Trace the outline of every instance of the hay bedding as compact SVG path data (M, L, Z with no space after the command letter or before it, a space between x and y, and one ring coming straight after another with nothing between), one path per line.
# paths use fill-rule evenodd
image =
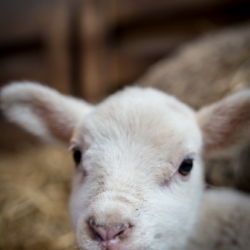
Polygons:
M68 215L68 199L72 172L74 168L71 156L66 149L54 148L39 146L38 147L26 149L14 154L10 153L1 153L0 156L0 220L0 249L5 250L37 250L76 249L74 235L72 231Z

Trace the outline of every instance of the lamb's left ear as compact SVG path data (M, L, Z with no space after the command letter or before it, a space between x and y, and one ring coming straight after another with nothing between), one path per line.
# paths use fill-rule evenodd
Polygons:
M231 155L235 153L241 149L245 145L249 142L250 138L250 90L245 90L240 92L233 94L222 100L218 102L203 108L197 113L197 118L203 134L204 148L204 152L205 156L215 156Z
M22 83L13 83L3 88L0 93L1 108L8 119L13 122L19 125L29 132L48 142L69 142L73 132L74 128L82 117L83 117L93 109L93 107L85 102L70 97L64 96L49 88L35 83L26 82Z

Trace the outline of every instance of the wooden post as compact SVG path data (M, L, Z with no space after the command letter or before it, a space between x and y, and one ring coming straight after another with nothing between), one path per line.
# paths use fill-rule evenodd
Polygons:
M70 25L70 17L69 8L66 2L62 1L57 4L51 6L50 17L47 19L49 20L47 24L48 34L46 38L47 57L48 63L49 81L50 85L57 89L59 91L66 94L71 94L70 79L70 54L69 47Z

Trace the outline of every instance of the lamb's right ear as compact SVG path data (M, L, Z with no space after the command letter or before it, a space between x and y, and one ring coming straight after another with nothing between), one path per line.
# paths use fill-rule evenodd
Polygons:
M48 142L69 142L73 132L74 128L81 119L93 109L93 107L85 102L70 97L64 96L49 88L35 83L26 82L22 83L13 83L2 88L0 94L1 108L7 119L19 125L29 132Z
M207 157L211 157L232 156L240 151L250 140L250 90L243 90L243 91L233 94L215 103L205 107L198 111L197 116L198 122L202 131L203 136L204 148L204 155Z

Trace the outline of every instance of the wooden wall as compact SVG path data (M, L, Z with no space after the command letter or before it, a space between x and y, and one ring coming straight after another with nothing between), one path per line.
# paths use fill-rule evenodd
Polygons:
M151 65L166 56L170 56L181 45L208 32L220 29L250 19L250 1L238 0L178 0L174 1L124 0L72 0L34 1L24 0L22 5L16 0L11 0L9 5L3 4L0 13L0 86L14 80L27 80L38 81L53 87L62 92L82 97L91 102L97 102L109 94L121 88L125 85L133 83Z

